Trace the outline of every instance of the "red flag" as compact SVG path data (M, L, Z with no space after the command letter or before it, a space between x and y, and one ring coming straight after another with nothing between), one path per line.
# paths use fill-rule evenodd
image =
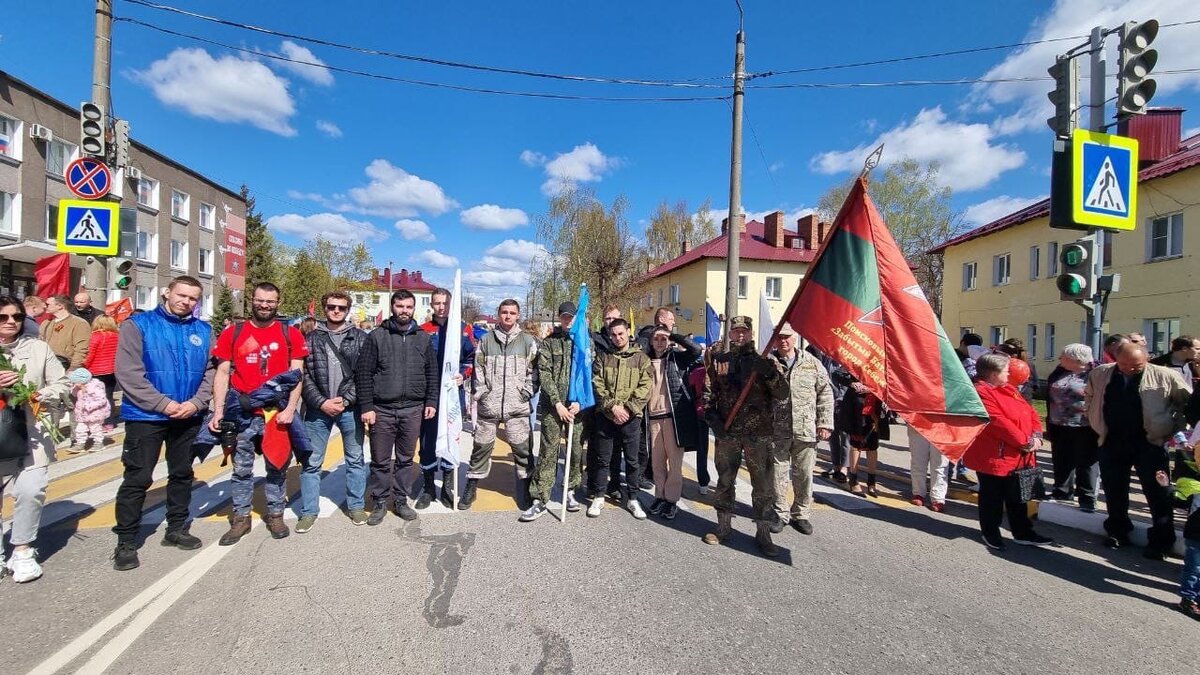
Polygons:
M130 298L124 298L114 302L107 303L105 307L105 314L113 318L119 323L129 318L132 314L134 309Z
M37 294L44 299L54 295L70 295L70 256L66 253L60 253L37 260L34 267L37 286Z
M952 460L958 460L988 420L987 413L902 253L868 195L864 178L855 182L825 243L781 320L789 322L796 331L849 370L877 396Z
M381 311L376 315L375 320L375 325L378 326L382 324L384 315L382 311Z
M308 316L315 316L316 306L316 300L311 298L308 307Z

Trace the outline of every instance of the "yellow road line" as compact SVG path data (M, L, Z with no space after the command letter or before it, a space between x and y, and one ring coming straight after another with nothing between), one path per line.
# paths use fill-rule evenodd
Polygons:
M340 435L330 439L322 466L323 470L328 471L336 468L344 458L344 448ZM285 493L289 503L298 498L299 492L299 476L301 468L298 462L292 461L286 473ZM203 520L218 521L227 520L232 512L232 504L231 500L226 500L218 508L211 510L200 516ZM262 489L256 488L252 500L252 511L262 516L266 513L265 493Z
M46 503L53 502L123 476L124 468L119 456L111 460L62 477L50 482L47 490ZM13 503L11 496L6 496L3 505L3 518L10 518Z

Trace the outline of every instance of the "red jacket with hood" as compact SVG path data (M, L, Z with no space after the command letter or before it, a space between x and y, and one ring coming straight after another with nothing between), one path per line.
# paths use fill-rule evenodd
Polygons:
M996 476L1006 476L1029 461L1021 450L1027 446L1034 435L1042 433L1042 423L1037 413L1012 385L997 387L980 380L974 385L991 420L965 452L964 461L967 467L981 473Z

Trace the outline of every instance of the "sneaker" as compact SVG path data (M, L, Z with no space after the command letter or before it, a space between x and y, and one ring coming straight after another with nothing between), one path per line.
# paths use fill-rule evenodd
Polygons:
M587 509L586 514L587 516L592 518L599 517L605 501L605 497L597 495L591 498L590 503Z
M627 508L636 520L643 520L647 518L647 514L643 509L640 501L636 497L632 497L628 501L626 505Z
M566 507L568 512L577 512L581 509L581 505L576 498L573 492L568 491L566 498Z
M649 509L649 513L653 515L659 515L662 509L667 503L665 499L660 498L656 498L652 503Z
M1193 599L1185 598L1175 607L1181 612L1187 616L1200 621L1200 603Z
M1051 538L1040 535L1035 532L1031 532L1024 537L1014 537L1014 543L1025 546L1043 546L1053 544L1054 540Z
M531 522L539 518L549 511L548 510L539 499L535 499L529 509L526 510L521 513L518 519L521 522Z
M987 535L982 535L981 539L989 549L1000 551L1005 550L1005 544L1001 536L990 537Z
M672 520L676 518L679 510L677 504L669 502L665 504L660 513L661 517L667 520Z
M385 519L387 511L386 505L380 502L376 504L374 508L371 512L366 522L371 526L377 526Z
M112 557L114 570L119 571L126 571L134 569L140 566L136 545L128 542L119 542L115 549Z
M707 485L701 485L698 490L700 495L708 495L712 489Z
M161 545L166 546L174 546L182 550L194 550L198 549L202 546L202 542L199 538L192 535L184 528L179 530L170 530L166 532L162 540Z
M295 526L295 531L298 533L305 533L312 529L317 520L317 515L302 515Z
M407 498L399 497L394 500L394 512L397 516L406 521L416 520L419 516L408 503Z
M43 572L36 559L37 551L30 547L20 551L14 551L6 564L7 569L16 583L23 583L35 580L41 577Z
M645 490L651 490L655 489L655 485L652 480L642 477L639 481L639 485L640 489Z
M945 506L945 502L935 502L931 502L930 509L935 512L940 513L944 512Z
M925 498L919 495L915 495L911 498L910 502L914 505L922 508L925 504Z
M367 511L364 509L351 509L349 512L349 516L353 525L358 526L366 524L369 518Z

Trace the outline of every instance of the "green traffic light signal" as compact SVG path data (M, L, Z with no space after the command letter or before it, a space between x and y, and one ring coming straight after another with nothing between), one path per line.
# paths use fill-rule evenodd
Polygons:
M1076 266L1082 263L1084 258L1083 249L1073 246L1069 246L1064 249L1062 256L1062 261L1065 265L1072 266Z

